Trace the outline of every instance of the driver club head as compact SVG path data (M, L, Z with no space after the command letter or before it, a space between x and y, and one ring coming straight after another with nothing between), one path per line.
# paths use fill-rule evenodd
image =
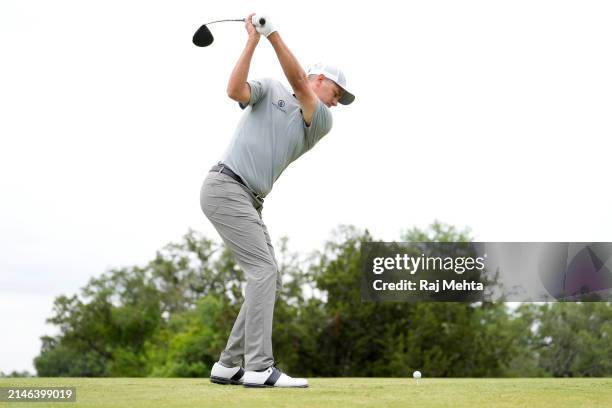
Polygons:
M204 24L196 31L193 37L193 42L195 46L202 47L206 47L213 43L214 39L213 35L208 28L206 24Z

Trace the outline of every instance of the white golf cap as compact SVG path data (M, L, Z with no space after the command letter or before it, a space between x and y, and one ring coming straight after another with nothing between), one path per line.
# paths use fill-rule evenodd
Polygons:
M314 75L323 74L327 78L333 81L344 91L341 97L338 102L344 105L349 105L354 101L355 97L352 93L348 91L346 83L346 78L343 72L338 68L332 65L320 63L317 63L308 69L307 75Z

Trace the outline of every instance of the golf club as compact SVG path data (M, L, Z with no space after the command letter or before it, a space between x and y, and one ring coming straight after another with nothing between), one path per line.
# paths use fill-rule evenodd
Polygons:
M206 47L213 43L214 38L207 25L215 23L224 22L244 22L246 19L226 19L222 20L218 20L206 23L199 28L195 33L192 40L195 45L199 47ZM260 17L259 22L261 26L265 25L265 19Z

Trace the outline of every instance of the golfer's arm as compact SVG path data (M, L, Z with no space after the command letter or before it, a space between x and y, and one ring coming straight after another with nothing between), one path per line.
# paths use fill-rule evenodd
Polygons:
M307 124L310 124L313 115L315 110L318 98L309 85L307 75L300 65L296 58L282 40L277 31L267 36L276 53L285 75L297 97L300 102L304 119Z
M245 104L249 103L251 94L250 87L247 82L248 75L251 62L257 43L249 39L230 76L227 88L227 93L230 98L238 102Z

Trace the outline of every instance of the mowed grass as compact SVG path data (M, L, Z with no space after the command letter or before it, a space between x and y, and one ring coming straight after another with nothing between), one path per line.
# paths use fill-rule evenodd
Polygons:
M0 378L0 387L17 386L21 387L68 386L77 388L77 403L12 403L0 402L0 407L22 408L27 407L132 407L136 408L187 407L239 407L243 408L272 407L322 407L326 408L373 407L467 407L471 408L492 407L612 407L612 378L594 379L450 379L424 378L417 383L412 379L390 378L311 378L309 389L250 389L239 386L226 386L211 384L208 379L113 378L92 379L88 378Z

